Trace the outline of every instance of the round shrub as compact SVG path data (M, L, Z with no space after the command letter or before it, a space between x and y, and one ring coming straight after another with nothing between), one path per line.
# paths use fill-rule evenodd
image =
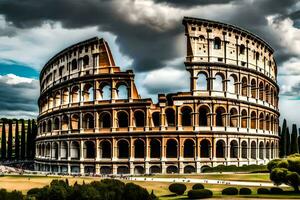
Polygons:
M250 195L252 193L251 189L247 188L240 188L239 193L241 195Z
M277 187L273 187L270 189L270 193L273 194L282 194L283 192L283 190L281 188Z
M125 185L124 192L124 199L132 200L149 199L150 196L147 190L144 188L140 186L133 183L128 183Z
M195 199L210 198L213 196L213 192L207 189L194 189L189 191L188 192L188 198L191 199Z
M234 187L229 187L222 190L222 195L237 195L238 193L238 189Z
M192 188L193 190L200 189L204 189L204 185L200 183L195 183L197 184L194 184Z
M270 194L270 190L269 190L266 188L258 188L257 190L257 194Z
M186 189L186 185L181 183L174 183L169 186L169 191L178 195L180 195L184 194L184 193Z

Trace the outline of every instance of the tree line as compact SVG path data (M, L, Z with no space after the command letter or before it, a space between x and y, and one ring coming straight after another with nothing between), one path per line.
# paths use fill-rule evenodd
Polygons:
M292 129L291 134L289 128L287 125L287 122L285 118L282 125L279 130L280 137L279 146L279 156L283 158L296 153L300 153L300 135L298 135L298 130L300 134L300 128L298 129L297 130L297 125L295 124L292 125Z
M35 155L35 139L37 135L37 125L34 119L28 119L27 122L23 119L17 120L19 119L11 119L1 118L2 123L1 144L1 161L9 161L16 160L33 159ZM13 139L13 124L15 124L15 136ZM19 123L21 123L21 130L19 127ZM8 134L6 130L7 125L8 127Z

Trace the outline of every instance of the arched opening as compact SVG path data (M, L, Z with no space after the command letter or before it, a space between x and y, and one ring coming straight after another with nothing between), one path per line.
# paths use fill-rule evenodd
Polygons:
M62 141L61 144L61 154L60 152L61 156L61 159L67 159L68 157L68 145L66 141Z
M209 108L206 106L201 106L199 109L199 126L209 126L208 121Z
M75 59L73 59L71 64L72 68L72 70L76 70L77 68L77 60Z
M100 173L103 174L112 174L112 168L109 166L102 166L100 169Z
M232 140L230 143L230 158L238 158L238 144L236 140Z
M239 116L236 108L231 108L230 113L230 126L233 127L237 127L238 125L238 120Z
M160 158L161 156L161 149L160 142L156 139L152 139L150 143L150 157L153 158Z
M256 159L256 143L257 142L253 141L251 143L251 157L252 159Z
M247 142L245 141L243 141L241 145L242 147L242 156L241 154L242 158L246 159L247 157L247 152L248 154L247 149Z
M102 112L100 115L99 120L99 124L100 128L110 128L111 126L111 117L110 113L106 112Z
M168 174L178 173L178 167L174 166L168 166L166 170Z
M256 60L259 60L259 56L260 56L259 52L256 52L255 55Z
M139 111L135 111L134 114L135 126L138 127L144 127L145 125L145 115L143 111L137 110Z
M178 150L177 147L178 149L177 141L172 139L170 139L167 141L166 156L168 158L176 158L178 157L177 152L178 154Z
M88 101L94 101L94 90L92 85L90 84L85 84L84 88L83 89L83 100L87 102Z
M68 104L69 102L69 93L68 89L64 89L62 95L62 103L64 104Z
M129 158L129 145L128 141L124 140L120 140L118 143L118 158L122 159Z
M117 168L117 174L129 174L130 172L129 168L126 166L121 166Z
M251 82L251 96L252 98L256 98L256 83L255 79L252 79Z
M54 120L54 123L53 130L59 130L60 128L59 127L60 121L59 123L59 119L57 116Z
M83 150L84 158L90 159L94 159L95 157L95 145L93 141L85 141L83 146Z
M269 89L269 85L267 84L265 88L265 92L266 102L270 103L268 102L270 102L269 99L270 94L268 93L270 92Z
M174 109L170 108L168 108L167 110L166 108L165 115L166 113L167 125L170 127L175 126L175 113Z
M198 76L196 84L197 86L197 90L203 90L201 91L208 90L207 77L208 76L204 73L199 73Z
M136 141L135 139L134 146L134 154L135 158L144 158L145 156L145 146L144 141L143 141L139 139L137 139Z
M160 112L156 112L152 113L152 118L153 124L155 127L159 127L160 125Z
M94 174L95 172L95 166L84 166L84 173L87 174Z
M189 107L183 107L181 110L181 118L182 126L191 126L192 124L192 109Z
M184 143L184 157L187 158L194 158L195 154L195 145L194 141L190 139L186 139Z
M52 109L53 107L53 97L51 95L48 100L49 109Z
M78 130L79 128L79 116L77 114L73 114L75 115L72 115L71 120L71 129L74 130Z
M71 93L72 97L72 103L80 102L79 101L79 87L78 86L74 86L72 89Z
M259 85L259 99L262 100L263 100L264 88L263 82L260 82Z
M241 127L243 128L247 128L248 126L248 120L247 111L246 110L242 110L241 117Z
M94 118L92 114L88 113L84 115L83 120L83 128L86 129L93 129L94 127Z
M104 85L101 90L101 100L110 100L111 98L111 89L110 85Z
M270 144L268 141L266 144L266 158L269 159L270 159Z
M271 150L270 148L271 152L271 159L274 159L274 144L275 143L271 142ZM299 140L299 139L298 138L298 140Z
M222 140L218 140L216 144L216 157L219 158L224 158L225 156L225 142Z
M52 130L52 121L49 119L47 122L47 132L51 132Z
M112 153L112 149L111 144L109 141L105 140L103 141L101 141L100 146L100 154L101 158L111 158L112 156L111 157Z
M55 159L58 159L58 145L55 141L53 144L52 142L52 156L51 157Z
M200 157L203 158L209 158L211 154L211 145L209 140L205 139L203 139L202 141L201 139L200 146Z
M238 87L237 83L236 85L237 79L235 75L230 75L230 76L227 83L227 91L231 93L236 93L234 94L238 93L237 90L238 92L237 85Z
M149 168L150 174L161 173L161 168L158 166L152 166Z
M117 113L117 117L118 127L122 128L123 127L128 127L129 123L128 119L128 115L125 111L121 111Z
M214 41L214 49L221 49L221 39L219 37L215 37L213 43Z
M213 90L216 91L223 91L223 77L219 74L218 73L215 77L215 79L213 83Z
M270 87L270 96L269 94L270 98L270 104L273 105L274 101L274 94L273 87Z
M196 171L194 166L188 165L184 167L184 173L195 173Z
M122 84L117 88L117 98L120 99L128 99L128 90L126 85Z
M89 63L89 56L87 55L86 54L83 58L83 65L85 68L88 67Z
M259 158L262 159L264 158L264 146L263 142L260 142L259 145Z
M47 129L47 125L45 120L43 123L43 124L42 128L43 126L42 130L43 128L43 133L45 133Z
M273 132L274 130L274 120L273 116L271 116L270 121L270 131Z
M251 113L251 129L256 129L256 113L257 112L253 111Z
M144 167L140 166L136 166L134 169L134 174L144 174L145 172L145 171Z
M259 118L259 129L262 130L264 129L264 117L263 113L260 113Z
M71 159L76 159L77 161L80 157L79 144L79 143L75 141L72 141L70 147L70 151Z
M54 97L54 107L56 107L60 106L61 99L60 98L60 94L61 93L57 92Z
M243 55L245 54L245 45L241 44L243 45L240 45L239 51L240 49L239 53Z
M242 95L244 96L248 96L248 88L247 79L248 78L244 77L242 79Z
M266 130L269 131L270 129L270 118L268 114L267 114L265 119L266 125Z
M46 146L46 157L51 157L51 146L49 142Z
M225 113L225 109L222 107L218 107L216 110L216 126L225 126L225 115L224 115Z
M63 115L62 120L62 130L64 130L64 131L69 129L69 117L67 115Z

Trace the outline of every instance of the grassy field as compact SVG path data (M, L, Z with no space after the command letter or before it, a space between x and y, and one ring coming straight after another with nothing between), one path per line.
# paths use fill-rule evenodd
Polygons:
M49 184L53 179L64 179L65 181L66 177L52 176L44 177L46 176L20 176L8 175L6 176L0 177L0 188L4 188L8 190L20 190L25 194L29 189L37 187L42 187ZM150 192L153 190L155 194L162 200L173 199L184 199L188 198L185 195L181 196L174 196L168 191L168 187L171 183L159 182L151 182L135 181L135 183L145 188ZM266 174L236 174L216 175L212 174L206 175L190 175L186 176L187 178L191 176L194 178L207 178L205 179L220 177L224 180L228 178L227 180L237 180L250 179L253 181L266 181ZM253 193L251 196L235 196L233 197L246 198L265 198L274 199L279 198L283 199L290 198L300 198L300 195L257 195L256 193L257 187L248 187L252 189ZM221 195L221 190L228 186L224 185L218 185L204 184L206 188L212 190L215 198L232 198L232 196L227 196ZM97 180L100 180L100 178L88 177L68 177L69 183L74 184L76 180L79 184L86 183ZM187 187L187 191L192 188L193 183L185 183ZM129 182L131 181L122 180L125 182ZM286 188L285 190L290 190L290 188ZM176 175L171 176L176 178ZM162 175L158 177L163 177Z

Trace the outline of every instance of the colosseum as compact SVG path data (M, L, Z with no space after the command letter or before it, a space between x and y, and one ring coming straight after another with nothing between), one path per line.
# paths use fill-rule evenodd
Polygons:
M278 102L277 67L273 55L274 50L258 36L236 26L208 20L185 17L183 21L187 45L185 66L190 75L190 91L167 94L158 94L158 99L155 103L149 98L141 99L134 81L134 74L132 70L123 71L115 65L109 46L104 39L94 38L75 44L61 51L48 61L43 68L40 75L41 93L38 101L40 110L38 118L39 133L36 142L36 151L35 164L36 170L55 173L74 174L136 174L165 173L200 173L203 168L221 165L236 165L265 164L271 159L278 157L278 129L279 115Z

